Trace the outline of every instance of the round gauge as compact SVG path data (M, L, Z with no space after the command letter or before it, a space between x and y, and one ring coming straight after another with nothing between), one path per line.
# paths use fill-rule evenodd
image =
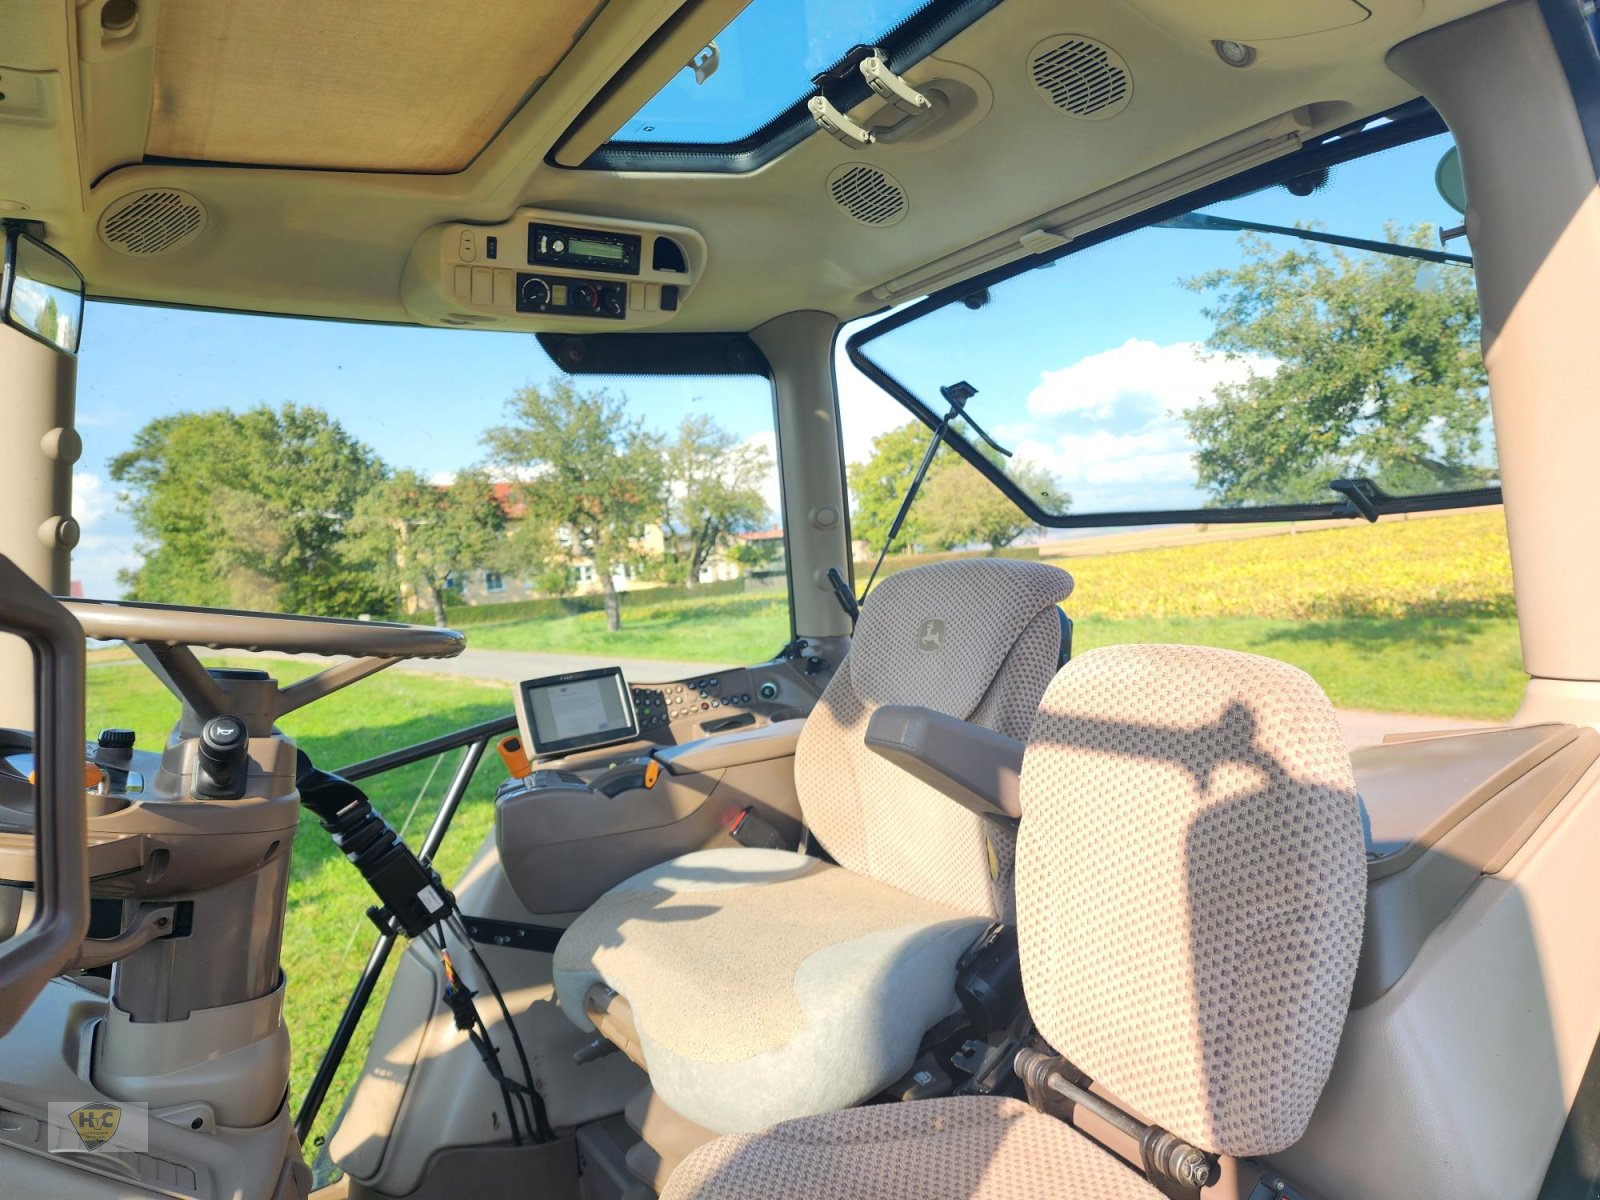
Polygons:
M595 310L599 304L596 290L593 285L585 283L579 283L572 286L570 291L571 307L582 310L591 311Z
M545 305L550 300L550 288L548 282L540 277L530 276L523 280L520 286L520 301L524 306L537 307Z

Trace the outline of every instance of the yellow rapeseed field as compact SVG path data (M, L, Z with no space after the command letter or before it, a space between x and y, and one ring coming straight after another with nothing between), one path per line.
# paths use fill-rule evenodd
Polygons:
M1513 616L1515 612L1503 515L1497 510L1328 529L1302 525L1297 533L1056 560L1077 578L1075 593L1065 606L1072 617L1105 619L1253 617L1287 619Z

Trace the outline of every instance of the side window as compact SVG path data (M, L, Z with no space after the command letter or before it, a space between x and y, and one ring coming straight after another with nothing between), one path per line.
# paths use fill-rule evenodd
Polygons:
M1102 241L964 296L859 322L844 341L913 396L920 412L882 389L841 350L837 361L858 581L869 571L932 435L926 415L946 413L945 390L965 381L977 390L964 411L1012 454L1000 458L958 416L952 428L1036 505L1037 524L966 460L941 447L883 572L941 557L988 554L1040 557L1073 573L1077 651L1115 642L1187 642L1251 651L1305 668L1342 708L1377 713L1355 737L1448 725L1444 718L1504 720L1516 710L1524 684L1469 241L1437 181L1452 140L1441 132ZM1370 484L1364 497L1413 498L1412 511L1392 511L1371 524L1340 497Z

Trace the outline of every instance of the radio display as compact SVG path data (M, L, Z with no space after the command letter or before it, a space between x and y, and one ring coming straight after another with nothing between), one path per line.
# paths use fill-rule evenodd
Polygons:
M604 259L610 261L623 262L626 257L625 247L619 243L598 241L573 237L568 244L570 253L590 258Z
M640 236L626 233L615 233L536 223L529 226L528 236L529 246L528 260L530 264L548 264L561 267L598 270L623 274L638 274L643 240Z

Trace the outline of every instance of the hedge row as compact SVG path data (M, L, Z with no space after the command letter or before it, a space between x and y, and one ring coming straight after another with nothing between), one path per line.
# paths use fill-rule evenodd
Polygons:
M454 628L564 617L603 610L604 596L596 593L564 597L553 597L475 605L447 606L448 624ZM670 586L618 593L624 611L632 605L647 603L657 604L672 599L688 602L704 597L742 593L746 588L743 578L702 584L693 589ZM425 624L424 617L418 613L411 620Z

